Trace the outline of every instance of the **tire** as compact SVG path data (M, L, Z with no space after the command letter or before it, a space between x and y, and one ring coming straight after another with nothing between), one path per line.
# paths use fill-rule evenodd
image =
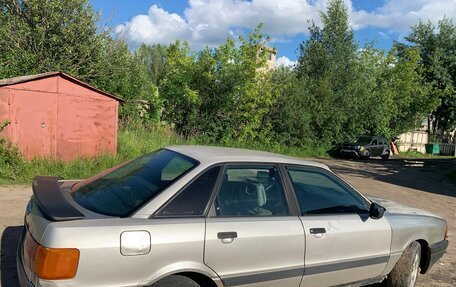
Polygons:
M390 155L390 153L388 150L386 153L381 156L382 160L388 160Z
M367 160L369 159L371 154L370 151L371 150L366 150L366 151L365 155L361 157L362 159Z
M154 284L150 286L153 287L200 287L200 285L191 279L185 276L179 275L172 275L161 280Z
M406 249L393 269L390 273L387 278L387 287L411 287L415 286L417 276L419 272L419 268L421 257L421 247L419 243L415 241Z

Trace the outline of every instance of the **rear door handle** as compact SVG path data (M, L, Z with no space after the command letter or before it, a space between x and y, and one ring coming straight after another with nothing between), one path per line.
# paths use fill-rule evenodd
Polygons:
M326 233L326 229L324 228L311 228L310 231L311 234L321 234Z
M220 232L218 233L217 234L217 238L220 239L226 239L233 238L231 239L237 238L237 232Z
M221 239L222 243L227 244L232 243L237 236L237 232L221 232L217 233L217 238L220 239Z

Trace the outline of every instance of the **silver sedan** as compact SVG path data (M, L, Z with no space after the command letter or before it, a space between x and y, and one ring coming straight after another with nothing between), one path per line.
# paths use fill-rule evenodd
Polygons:
M153 152L82 181L67 181L54 177L36 177L33 182L33 196L26 209L25 230L18 248L17 263L21 286L89 286L93 287L110 286L288 286L361 286L386 280L390 286L414 286L419 272L424 273L443 255L448 245L446 220L430 213L378 198L366 198L322 164L270 153L239 149L196 146L173 146Z

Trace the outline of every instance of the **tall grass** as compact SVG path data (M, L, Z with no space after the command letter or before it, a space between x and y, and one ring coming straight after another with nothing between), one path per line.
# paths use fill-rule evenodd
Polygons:
M172 145L189 144L220 145L208 141L202 138L185 139L174 132L168 127L161 126L157 127L145 128L141 125L137 125L132 122L127 125L124 124L120 126L118 134L118 146L116 155L101 155L95 158L81 158L68 162L40 158L29 161L25 160L21 160L13 167L0 164L0 184L28 184L37 175L48 175L57 176L67 179L77 179L86 178L118 164L163 147ZM286 147L278 145L269 145L252 142L248 143L242 143L231 141L223 144L224 146L244 148L269 151L301 157L328 157L325 147L312 147L300 148Z

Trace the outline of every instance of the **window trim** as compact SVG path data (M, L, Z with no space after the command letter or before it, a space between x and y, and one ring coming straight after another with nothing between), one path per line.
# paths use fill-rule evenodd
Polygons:
M210 218L265 218L299 216L299 211L296 205L295 199L290 191L287 187L285 179L281 169L281 163L265 162L224 162L223 167L219 176L219 180L213 193L210 204L210 208L207 217ZM264 166L275 167L279 175L281 184L285 199L285 203L288 209L288 215L278 216L220 216L216 215L216 211L215 200L220 190L221 185L223 176L225 173L226 169L232 166Z
M292 180L288 170L290 167L298 170L310 172L314 172L322 174L327 176L331 179L338 183L346 190L354 195L358 198L365 202L366 206L366 212L369 212L368 208L370 207L371 201L338 175L326 169L318 167L301 165L297 164L284 164L283 166L287 181L294 196L298 210L298 216L303 217L328 216L340 215L338 216L347 215L358 215L358 213L336 213L314 214L310 214L302 213L296 193L295 189L294 189Z
M149 219L156 218L205 218L209 212L214 194L218 189L219 184L223 175L224 165L219 163L208 166L204 169L195 176L189 181L181 188L171 197L158 208L153 214L149 216ZM176 198L186 189L207 172L211 169L216 167L220 167L219 174L218 172L217 178L213 187L207 204L204 210L203 215L188 215L184 216L182 215L159 215L167 206L171 202Z

